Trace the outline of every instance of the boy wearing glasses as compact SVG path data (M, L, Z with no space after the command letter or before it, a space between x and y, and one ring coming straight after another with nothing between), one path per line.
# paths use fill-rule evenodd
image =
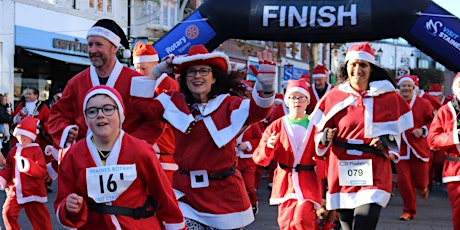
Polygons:
M64 157L59 167L59 173L65 180L58 180L58 193L54 205L59 222L68 228L89 229L143 229L147 227L151 229L185 229L185 222L169 183L151 146L147 143L126 133L121 129L125 116L125 108L120 95L115 89L105 86L98 86L91 89L87 94L83 102L83 113L90 132L86 138L79 141L70 149Z
M289 108L289 113L271 123L264 132L258 147L254 152L253 158L256 163L266 167L272 159L276 158L278 162L278 166L275 171L270 201L270 205L278 205L278 223L281 229L317 229L315 210L321 207L321 203L322 187L315 171L315 165L314 154L315 156L313 128L305 111L309 103L310 97L304 78L299 80L290 80L285 94L284 101Z

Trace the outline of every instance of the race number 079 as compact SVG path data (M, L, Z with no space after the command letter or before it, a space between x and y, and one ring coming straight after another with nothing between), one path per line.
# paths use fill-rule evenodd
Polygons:
M350 169L347 171L348 175L349 176L363 176L363 170L361 169Z

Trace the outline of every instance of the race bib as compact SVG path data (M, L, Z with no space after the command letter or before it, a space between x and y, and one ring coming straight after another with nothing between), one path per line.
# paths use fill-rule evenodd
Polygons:
M341 186L369 186L373 185L373 180L372 159L366 159L362 160L338 160L339 184Z
M137 177L136 164L132 164L128 165L115 165L86 168L86 176L87 188L88 196L92 198L95 202L100 203L110 202L116 200L120 194L122 194L132 183Z

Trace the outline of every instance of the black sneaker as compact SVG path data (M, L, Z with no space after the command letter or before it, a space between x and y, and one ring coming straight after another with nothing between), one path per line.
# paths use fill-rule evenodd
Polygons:
M258 206L258 202L256 202L256 204L252 206L253 214L256 215L257 215L259 211Z

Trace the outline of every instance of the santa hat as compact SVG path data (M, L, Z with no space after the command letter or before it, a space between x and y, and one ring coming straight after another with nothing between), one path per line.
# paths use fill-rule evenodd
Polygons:
M431 84L429 90L429 94L437 96L442 94L441 85L438 83L434 83L436 84Z
M146 62L157 62L159 61L159 57L157 52L153 46L145 43L142 41L138 41L140 42L137 42L133 50L133 62L134 64Z
M398 79L397 84L399 86L405 81L409 81L413 83L415 87L419 88L419 81L418 77L419 76L406 74L402 76Z
M215 52L209 53L205 46L201 45L194 45L196 46L191 46L187 54L185 55L175 57L172 61L175 69L175 72L179 74L188 67L192 65L201 65L203 64L215 66L221 69L227 73L230 69L230 64L229 59L227 55L221 52Z
M357 44L350 46L348 50L345 58L345 62L352 59L357 59L362 60L375 64L375 55L374 51L368 42L364 42L364 43Z
M300 78L300 79L304 79L306 82L307 87L310 87L310 75L308 74L302 74Z
M117 108L120 118L120 127L123 122L125 118L125 112L124 114L125 109L123 101L121 96L117 90L113 88L109 87L105 85L99 85L92 88L87 92L85 97L84 100L83 109L83 113L85 117L85 121L86 119L87 121L85 112L87 104L90 98L94 96L99 94L108 96L115 101L116 105L117 105L118 109Z
M19 122L15 129L14 128L13 136L23 135L28 137L35 141L36 137L39 132L38 127L40 121L39 120L35 118L30 116L26 116L20 121Z
M284 97L284 101L287 106L288 99L292 93L297 92L299 92L305 95L308 99L310 102L310 96L306 83L304 79L301 79L297 80L290 80L289 79L288 84Z
M459 82L460 84L460 73L459 71L455 77L454 77L452 85L452 91L456 96L457 94L457 92L455 91L460 90L457 88L460 88L456 85L458 85Z
M87 37L92 36L98 36L102 37L106 39L116 46L120 48L122 45L125 49L123 52L123 57L128 59L131 55L129 48L129 43L126 36L124 32L121 28L115 21L108 19L102 19L98 21L88 30Z
M318 64L313 70L313 78L329 77L328 76L328 71L327 67L323 66L325 65Z
M284 103L284 95L282 94L276 93L275 96L275 101L279 102Z
M241 80L240 82L245 86L247 90L252 90L254 87L254 85L252 81L248 80Z

